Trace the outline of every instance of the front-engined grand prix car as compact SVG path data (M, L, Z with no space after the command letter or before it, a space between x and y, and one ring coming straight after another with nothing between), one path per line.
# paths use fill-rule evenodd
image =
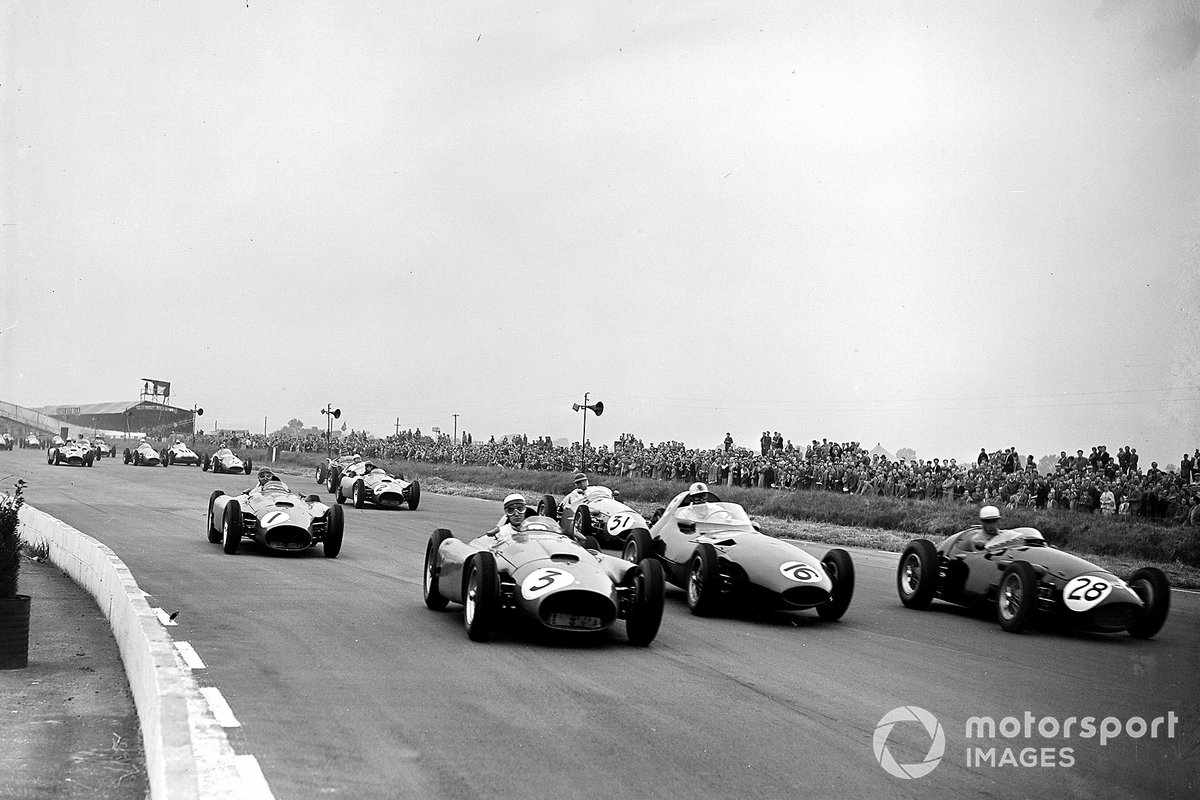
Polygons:
M1051 615L1078 629L1106 633L1125 631L1137 638L1151 638L1163 627L1169 608L1170 583L1160 569L1149 567L1138 569L1126 581L1084 559L1048 545L1039 530L1027 527L1001 530L980 550L974 542L979 525L949 536L937 545L922 538L909 543L899 560L896 585L902 603L909 608L926 609L935 597L955 604L969 606L994 604L999 624L1008 632L1021 632L1036 612Z
M142 441L132 452L129 448L125 448L123 456L125 464L132 464L138 466L167 466L161 454L157 451L147 441Z
M361 454L348 454L329 458L317 464L315 471L315 477L316 483L325 484L331 493L335 490L337 480L333 477L335 473L352 464L362 461Z
M72 439L60 445L51 446L47 451L47 463L53 465L68 464L66 465L93 467L96 453L89 442Z
M351 500L355 508L361 508L368 502L384 508L397 508L407 503L409 510L416 510L420 502L421 490L419 481L407 481L400 477L391 476L383 469L370 462L363 461L351 464L338 471L339 479L334 491L336 501L340 504Z
M202 468L205 472L211 469L214 473L243 473L248 475L252 470L252 460L248 458L243 461L228 448L221 448L210 456L203 457Z
M164 463L169 466L173 465L196 466L201 466L203 462L202 458L192 450L186 443L181 440L175 440L166 451L164 459Z
M100 435L92 438L91 443L97 459L115 456L115 446L109 445Z
M524 618L549 630L576 633L593 633L610 629L618 619L625 619L628 642L644 647L654 640L662 620L664 589L661 565L650 559L635 564L584 547L560 532L557 522L547 517L527 516L518 532L507 524L469 542L456 539L448 529L436 529L427 544L423 584L425 601L430 610L443 610L449 602L463 604L466 632L473 641L486 641L503 616Z
M563 533L573 536L578 541L583 542L593 535L601 545L621 548L632 530L650 531L650 526L642 515L626 504L616 499L613 490L602 486L590 486L581 494L574 492L568 494L560 504L550 495L543 496L538 505L538 513L558 520Z
M28 434L20 440L20 448L25 449L30 448L37 449L41 449L41 442L35 434Z
M728 600L750 607L789 610L816 609L819 617L830 622L842 618L853 597L855 578L853 563L847 550L832 548L821 560L795 545L762 533L738 503L722 502L703 484L696 484L671 500L667 507L656 514L650 533L634 530L625 542L624 557L629 561L651 557L660 561L668 581L685 590L688 608L696 615L715 614Z
M243 537L252 539L270 550L286 552L302 551L322 542L324 557L336 559L342 546L344 530L344 517L342 507L325 505L316 494L303 496L293 492L282 481L270 480L261 486L256 486L238 495L228 495L219 490L213 492L209 500L206 529L208 540L213 543L220 542L225 553L235 554Z

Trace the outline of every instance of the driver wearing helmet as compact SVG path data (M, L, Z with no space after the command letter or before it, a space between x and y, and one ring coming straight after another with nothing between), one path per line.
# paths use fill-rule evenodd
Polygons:
M984 549L999 532L999 524L1001 517L1001 513L998 507L989 505L981 508L979 514L980 528L972 533L967 538L967 545L965 549L979 551Z
M587 475L582 472L578 472L573 475L574 489L564 498L563 505L568 506L581 501L589 486Z
M485 536L497 536L502 532L510 533L520 532L523 523L527 513L525 497L518 493L512 493L505 497L503 502L504 516L498 521L497 526L486 532Z
M686 495L679 503L679 507L698 504L720 502L718 497L710 491L708 485L702 482L694 482L689 488Z

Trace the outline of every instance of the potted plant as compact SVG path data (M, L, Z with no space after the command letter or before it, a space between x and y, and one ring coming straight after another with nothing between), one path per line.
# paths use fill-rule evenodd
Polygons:
M19 511L24 501L23 497L24 481L19 479L12 495L0 493L0 669L20 669L28 666L28 651L30 608L30 596L17 594L22 542L19 530Z

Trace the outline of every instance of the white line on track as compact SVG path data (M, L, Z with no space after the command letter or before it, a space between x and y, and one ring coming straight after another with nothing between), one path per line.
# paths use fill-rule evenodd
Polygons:
M242 780L244 789L244 797L250 800L273 800L274 797L256 759L253 755L237 755L234 760L236 768Z
M206 665L189 642L183 641L175 641L174 646L190 669L195 670L206 669Z
M178 624L170 618L169 614L162 609L157 607L152 609L159 620L164 626L175 626Z
M240 727L240 723L233 714L232 710L216 687L203 687L199 690L205 698L216 720L221 727L225 728Z

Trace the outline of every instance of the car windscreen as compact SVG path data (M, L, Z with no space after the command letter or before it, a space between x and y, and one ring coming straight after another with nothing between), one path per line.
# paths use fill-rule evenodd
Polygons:
M585 492L584 497L589 501L614 498L612 490L606 487L591 487Z
M995 537L986 545L988 549L992 549L1019 545L1042 546L1046 544L1042 534L1035 529L1025 527L999 531Z

